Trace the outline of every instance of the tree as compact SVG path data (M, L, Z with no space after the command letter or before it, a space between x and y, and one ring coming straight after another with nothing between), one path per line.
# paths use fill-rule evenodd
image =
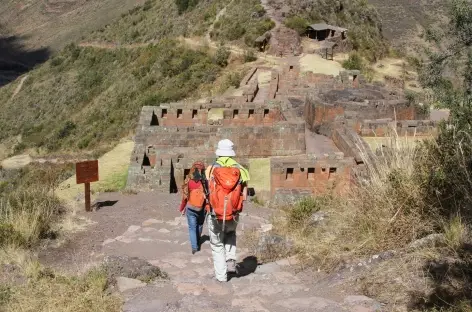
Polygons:
M444 25L438 29L430 29L426 31L426 39L434 46L425 52L428 58L420 73L420 80L423 86L433 91L436 103L440 106L450 109L450 117L447 123L443 123L440 127L438 136L434 142L426 145L428 153L425 162L419 166L426 178L425 189L425 198L439 208L444 216L460 214L465 220L472 221L472 178L472 36L472 8L470 0L451 0L449 25Z

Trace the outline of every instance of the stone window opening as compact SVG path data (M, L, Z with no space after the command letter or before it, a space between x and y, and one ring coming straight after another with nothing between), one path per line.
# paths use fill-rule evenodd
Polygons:
M290 65L289 68L290 71L292 71L294 67L293 65Z
M336 175L337 170L338 169L334 167L330 167L329 170L329 177L327 178L331 179L331 177Z
M294 168L287 168L286 173L286 180L293 180L293 176Z
M235 109L234 111L233 109L233 119L237 119L239 114L239 110Z
M269 109L264 109L263 116L263 118L268 118L269 114Z
M324 174L326 172L326 168L324 167L321 168L321 169Z
M159 123L158 118L154 111L153 110L151 121L150 126L159 126Z
M149 158L145 152L143 158L142 163L143 168L145 166L149 166L151 165L150 162Z
M192 119L196 119L196 118L198 114L198 110L192 110Z
M177 118L180 119L182 118L183 111L181 110L183 109L177 109Z
M161 114L161 118L167 118L167 109L162 109Z
M308 168L307 177L308 180L314 180L315 172L315 168Z
M249 109L248 118L254 118L254 109Z

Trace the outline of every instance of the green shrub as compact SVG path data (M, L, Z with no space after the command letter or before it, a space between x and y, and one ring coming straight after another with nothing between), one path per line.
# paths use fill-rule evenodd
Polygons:
M226 46L220 45L217 50L214 57L215 61L215 63L222 67L226 67L228 64L228 60L231 53L229 49Z
M245 50L244 55L244 61L245 63L252 62L257 60L257 57L254 51L252 50Z
M292 16L288 18L284 21L284 22L286 26L295 30L296 30L299 35L305 34L307 26L309 25L308 21L303 18L299 16Z
M224 41L234 41L244 39L244 43L246 46L253 47L255 39L271 29L276 25L271 19L267 17L264 9L257 0L241 0L231 2L228 6L225 14L214 26L214 30L211 35L213 39Z
M178 9L179 14L181 14L186 11L193 8L198 4L198 0L175 0L175 3Z
M312 214L320 210L321 208L321 203L322 199L320 198L306 197L296 202L294 206L290 208L288 218L288 223L292 226L301 226L305 224L311 218Z
M342 66L347 69L350 70L362 70L364 66L362 58L357 52L351 52L349 55L348 59L343 62Z

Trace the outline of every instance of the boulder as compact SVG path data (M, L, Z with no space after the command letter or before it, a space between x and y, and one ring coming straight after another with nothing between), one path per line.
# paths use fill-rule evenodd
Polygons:
M136 279L143 282L149 282L155 279L161 278L162 279L167 279L168 277L166 273L161 270L157 267L144 260L135 257L119 256L108 256L104 258L103 268L107 273L110 284L116 284L118 277L123 277L131 279Z
M282 258L288 256L293 248L293 242L288 239L276 234L269 232L264 232L259 238L256 249L256 254L259 260L263 262L268 261L274 261Z
M139 280L120 276L116 278L116 283L118 288L120 292L125 292L125 291L137 288L143 287L147 284Z
M409 248L414 250L418 249L436 247L441 246L445 244L445 238L443 234L442 234L434 233L436 234L431 234L420 239L414 241L409 244Z

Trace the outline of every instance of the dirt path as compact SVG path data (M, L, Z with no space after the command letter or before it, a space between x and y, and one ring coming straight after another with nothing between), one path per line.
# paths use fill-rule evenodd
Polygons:
M18 85L15 89L10 99L11 100L20 92L24 83L28 77L28 75L24 75L26 76L22 77Z
M213 23L210 26L206 33L205 38L208 42L211 42L211 32L213 31L215 24L219 21L220 17L224 15L226 12L228 6L232 4L234 0L231 0L229 3L218 12Z
M100 49L117 49L121 48L128 49L134 49L147 46L150 44L154 43L154 41L150 41L145 43L123 44L110 43L94 42L83 42L78 44L78 46L83 47L90 47Z
M214 311L244 312L323 311L339 312L344 311L377 311L379 304L363 296L349 296L327 288L329 280L308 280L305 272L297 272L297 262L290 259L259 265L257 259L245 248L238 248L239 275L232 277L228 283L219 283L213 279L213 267L210 247L208 241L204 242L201 251L193 256L190 251L186 219L179 216L176 210L180 199L179 194L141 193L137 195L124 195L116 193L108 193L100 196L99 201L103 206L96 212L87 214L93 224L86 232L82 232L60 247L47 250L40 255L41 261L67 271L81 271L98 263L107 255L139 257L169 273L170 281L157 281L146 285L132 281L129 289L121 291L125 299L124 312L132 312L171 311L175 312ZM270 210L248 204L240 220L237 231L240 239L244 232L252 229L267 230Z

